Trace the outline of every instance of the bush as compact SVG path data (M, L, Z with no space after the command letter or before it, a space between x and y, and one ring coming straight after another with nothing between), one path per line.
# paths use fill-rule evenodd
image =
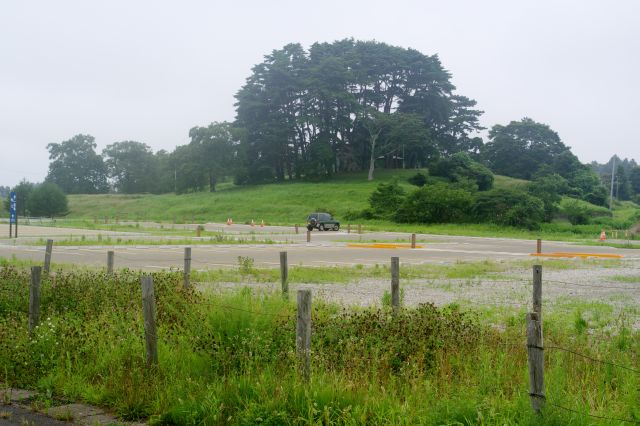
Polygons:
M422 187L427 184L427 175L424 174L420 172L418 172L413 176L408 179L409 183L415 186Z
M369 203L371 207L371 211L374 217L385 218L389 218L393 216L404 200L406 193L402 187L395 181L390 183L380 183L374 192L369 196Z
M609 217L613 214L606 208L592 205L584 201L575 199L565 199L561 204L561 212L569 221L573 225L582 225L589 224L594 219L600 217Z
M66 214L68 207L67 198L58 185L48 182L46 182L36 186L30 194L27 200L27 207L31 215L51 217L57 215Z
M459 152L449 158L440 160L430 168L431 175L444 177L453 182L457 182L464 179L472 180L476 183L478 190L483 191L492 189L494 178L493 173L485 166L475 161L465 152Z
M396 221L408 223L436 223L459 222L464 221L467 216L466 212L468 211L472 203L472 194L464 189L457 189L442 183L438 183L433 185L423 187L408 195L394 216Z
M511 226L530 229L538 229L545 216L543 201L521 190L515 190L499 189L483 193L478 195L472 209L475 219L481 222L488 222L506 226Z

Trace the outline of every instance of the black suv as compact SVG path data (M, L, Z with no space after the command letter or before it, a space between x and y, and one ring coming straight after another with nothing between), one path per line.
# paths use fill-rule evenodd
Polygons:
M315 228L321 231L329 230L338 231L340 227L340 223L332 218L332 216L328 213L323 213L319 212L309 214L307 218L307 228L310 232Z

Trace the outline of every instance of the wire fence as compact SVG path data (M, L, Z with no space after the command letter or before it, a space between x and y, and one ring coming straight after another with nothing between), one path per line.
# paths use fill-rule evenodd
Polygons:
M458 303L478 307L496 306L523 310L531 308L530 298L525 294L513 294L509 297L502 297L492 296L481 300L463 299L456 300L452 298L451 303ZM607 365L614 368L618 368L634 374L640 374L640 370L634 366L624 365L603 359L555 344L549 344L542 346L535 346L536 349L558 351L573 355L595 364ZM209 306L225 310L229 312L240 312L251 315L262 316L284 320L292 320L295 316L294 312L278 313L229 305L213 299L203 301ZM633 282L626 285L603 283L574 282L550 279L545 279L545 283L559 286L580 287L607 290L640 291L640 286ZM640 424L634 419L601 416L573 409L557 403L553 400L549 400L543 393L530 392L531 397L543 400L545 404L569 412L603 420ZM352 289L333 284L331 297L336 298L341 293L359 297L379 298L389 295L389 289L379 288L374 290ZM543 286L541 280L537 285L535 276L531 279L522 278L504 279L493 279L487 276L478 277L478 281L482 283L510 284L515 287L529 290L533 285L535 298L535 285ZM584 311L585 307L571 308L558 303L545 303L544 307L553 311L561 311L574 314L577 312ZM153 258L146 256L140 259L134 256L115 253L115 258L132 262L153 262ZM0 307L0 312L11 312L17 314L29 314L28 310ZM622 311L618 314L634 318L640 318L640 314L635 312ZM528 350L532 346L519 343L505 343L505 346L519 347ZM211 262L194 259L192 255L188 261L209 266ZM145 338L158 338L157 333L145 331ZM404 287L405 292L414 292L414 287ZM435 277L434 281L448 280ZM437 283L431 286L437 290ZM392 286L391 293L397 291ZM540 294L539 305L543 301ZM640 268L629 268L635 270L640 270ZM164 256L161 261L167 261ZM428 287L428 283L421 286ZM238 267L242 267L241 261Z

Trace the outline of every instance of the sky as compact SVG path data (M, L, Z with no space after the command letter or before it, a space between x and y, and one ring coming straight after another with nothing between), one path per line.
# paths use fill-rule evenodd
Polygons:
M476 100L483 113L481 124L486 128L526 117L550 125L583 162L606 162L613 154L640 160L636 122L640 115L640 27L636 21L640 11L639 1L545 0L530 1L492 0L409 1L348 0L296 1L170 1L4 0L0 12L0 185L14 186L23 178L36 182L44 180L49 162L46 144L63 142L80 133L94 135L99 154L107 144L130 139L146 143L155 150L170 150L188 142L188 129L234 118L234 95L263 56L293 41L307 48L314 42L328 42L350 37L417 49L426 55L438 54L444 67L449 70L458 93Z

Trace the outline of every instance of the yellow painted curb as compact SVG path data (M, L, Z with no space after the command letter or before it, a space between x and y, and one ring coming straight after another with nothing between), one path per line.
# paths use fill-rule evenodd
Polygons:
M349 243L346 247L357 248L365 248L384 249L411 248L411 244L391 243L373 243L363 244ZM423 245L416 245L415 248L423 248Z
M581 253L559 252L553 252L551 253L531 253L530 256L543 257L566 258L577 258L575 257L583 258L587 258L591 257L598 258L603 258L620 259L625 256L617 254L593 253Z

